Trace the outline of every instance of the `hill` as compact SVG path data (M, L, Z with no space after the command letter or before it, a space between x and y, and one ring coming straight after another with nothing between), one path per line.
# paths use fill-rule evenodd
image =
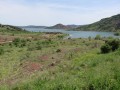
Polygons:
M81 25L76 25L72 24L74 25L65 25L67 26L74 29L75 28L79 27Z
M60 24L56 24L56 25L49 27L45 28L48 29L64 29L68 30L69 29L73 29L78 27L78 25L66 25Z
M120 14L116 15L115 15L111 17L102 19L99 21L92 24L80 26L81 27L76 28L76 30L90 31L111 31L115 32L116 31L120 31Z
M28 26L19 26L17 27L24 28L46 28L46 26L40 26L30 25Z
M46 28L48 29L68 29L69 27L65 25L61 24L56 24L56 25L49 27Z
M28 32L18 27L13 26L9 25L6 25L0 24L0 32Z

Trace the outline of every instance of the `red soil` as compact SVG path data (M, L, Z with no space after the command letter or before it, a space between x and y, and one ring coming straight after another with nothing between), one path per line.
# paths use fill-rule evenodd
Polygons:
M42 70L42 65L38 63L34 62L29 62L25 63L25 65L23 67L24 70L28 73L32 73L36 71Z
M48 55L44 55L38 58L41 60L48 60L49 58L49 56Z

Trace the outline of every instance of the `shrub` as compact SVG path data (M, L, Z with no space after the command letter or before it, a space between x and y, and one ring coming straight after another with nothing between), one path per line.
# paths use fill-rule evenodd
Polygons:
M37 50L41 50L43 48L41 46L37 46L36 48Z
M57 49L56 53L57 51L57 53L62 51L60 50L62 49Z
M27 41L23 39L20 41L21 47L27 46L26 45Z
M100 35L96 35L95 40L100 40L101 38L101 36Z
M62 35L58 35L59 40L60 39L63 39L65 37Z
M107 41L106 42L101 48L101 53L109 53L110 51L114 51L118 49L120 45L120 41L116 39Z
M88 38L90 42L92 38L91 37L90 35Z
M115 39L111 36L109 36L108 39Z
M27 49L27 51L31 51L36 50L36 47L32 46L29 46Z
M107 44L106 44L102 46L101 49L101 53L109 53L111 50L111 46L110 46Z
M0 55L4 54L4 52L3 48L0 48Z
M113 34L116 36L120 36L120 32L117 32Z
M13 40L13 44L17 47L22 47L26 46L27 42L27 40L18 38L17 38Z
M21 40L19 39L21 38L17 38L13 40L13 44L17 47L18 47Z
M116 39L112 40L110 40L106 42L106 43L112 47L112 51L114 51L119 48L120 44L120 41Z
M12 49L12 43L9 43L9 45Z

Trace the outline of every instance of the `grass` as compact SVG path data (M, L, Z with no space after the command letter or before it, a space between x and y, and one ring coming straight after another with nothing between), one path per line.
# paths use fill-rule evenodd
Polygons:
M106 55L102 55L90 52L91 53L84 54L84 56L77 57L77 58L70 61L66 61L55 67L56 69L52 71L50 71L34 80L31 81L24 84L18 85L18 86L13 88L13 90L119 90L120 88L119 84L120 82L120 74L119 67L120 63L119 60L120 56L119 55L120 51L116 51L115 53L111 53ZM115 56L116 58L116 59L114 58Z
M56 34L34 33L29 33L17 34L15 33L12 40L16 38L20 38L20 42L17 42L17 47L14 42L7 42L3 44L1 44L0 48L5 51L0 56L0 90L119 90L120 88L120 66L120 50L106 54L101 54L100 51L100 47L104 44L104 40L100 39L101 40L87 39L63 39L62 34ZM5 34L0 36L10 38L11 36L10 34L6 33ZM25 41L24 46L23 44L21 48L21 42Z

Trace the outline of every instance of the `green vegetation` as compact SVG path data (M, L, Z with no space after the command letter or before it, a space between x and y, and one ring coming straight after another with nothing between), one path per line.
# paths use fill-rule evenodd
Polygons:
M55 25L50 27L46 27L46 29L67 29L65 30L69 29L72 29L72 27L65 25L61 24L57 24Z
M109 52L117 50L120 46L120 41L115 39L111 40L106 41L106 42L101 48L101 52L104 53L109 53Z
M26 46L26 44L27 40L18 38L15 38L13 41L13 45L15 45L17 47L22 47Z
M98 40L102 39L101 38L101 36L100 35L96 35L95 39Z
M119 90L120 88L120 62L120 58L119 39L114 39L110 37L108 38L103 38L98 35L97 34L96 39L94 39L90 37L87 39L64 39L65 34L57 33L56 34L50 33L29 33L31 32L14 33L10 34L9 32L4 32L6 33L0 35L1 36L0 47L0 90ZM103 50L102 52L107 54L101 54L101 49Z
M0 24L0 32L1 34L5 34L6 32L12 34L14 37L14 33L27 33L29 31L26 31L20 28L13 26L8 25L4 25Z
M113 16L109 18L106 18L92 24L86 25L81 26L76 29L77 30L90 31L111 31L115 32L120 31L120 14Z
M107 53L111 52L111 46L107 44L106 44L102 46L101 49L101 53Z
M3 48L0 48L0 55L4 54L4 52Z
M117 36L120 36L120 32L117 32L113 35Z

